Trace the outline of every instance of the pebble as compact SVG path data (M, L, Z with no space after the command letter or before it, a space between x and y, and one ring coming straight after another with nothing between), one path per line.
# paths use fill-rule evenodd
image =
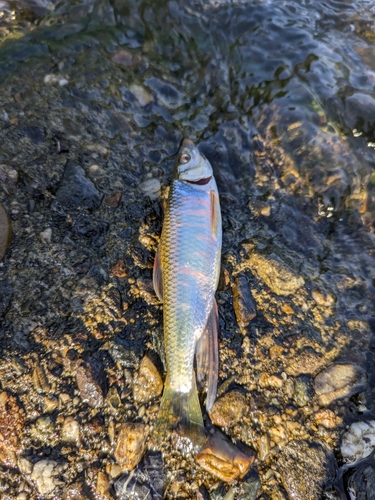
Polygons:
M151 77L146 80L145 84L155 92L159 101L167 107L174 109L180 107L183 103L183 99L184 95L179 91L175 87L169 83L164 82L155 77Z
M314 416L314 419L317 425L321 425L326 428L328 429L332 429L336 427L336 417L334 413L330 410L326 409L321 409L323 410L319 410Z
M56 193L56 197L51 207L55 207L59 204L68 208L73 209L80 207L85 207L92 210L100 206L102 196L96 188L93 182L85 176L83 168L68 160L62 180L59 185Z
M201 467L221 480L229 483L238 478L243 478L249 470L255 458L255 453L249 448L239 443L235 445L222 433L217 430L209 437L208 443L199 451L196 457L197 462Z
M232 391L227 393L223 396L216 400L209 413L211 419L214 424L223 427L230 427L241 421L247 409L247 402L245 397L240 391Z
M264 281L274 294L286 296L295 293L298 289L304 285L305 281L302 276L298 276L290 267L274 254L268 255L264 255L256 252L252 252L249 257L251 268L258 278Z
M15 397L4 391L0 393L0 463L7 467L17 467L17 461L16 454L19 450L19 436L25 422L25 419L23 411L19 406Z
M308 500L316 500L321 497L324 485L330 481L335 475L334 459L320 443L311 443L307 441L292 441L283 449L279 456L277 463L277 470L281 477L282 483L288 495L288 498Z
M303 374L308 374L315 375L321 368L326 362L324 358L319 354L310 348L306 348L292 357L285 369L285 372L289 375L297 376Z
M141 62L141 58L139 54L134 54L124 49L119 49L121 50L116 51L112 57L112 61L124 67L129 67L137 65Z
M11 167L5 164L0 164L0 183L2 187L8 195L14 194L19 177L18 172Z
M44 496L52 493L57 486L62 486L63 482L58 479L58 476L62 468L63 467L53 460L45 459L39 461L34 464L31 476L32 480L35 481L37 488L39 493Z
M127 273L124 260L120 259L121 260L116 261L111 268L111 271L113 275L119 278L125 278L127 275Z
M129 474L122 475L115 483L115 489L116 493L121 500L162 500L167 479L165 474L163 461L161 453L147 454L138 468Z
M162 393L163 387L163 381L157 369L148 356L144 356L140 364L137 376L135 378L133 386L133 393L134 401L141 403L146 403L158 397Z
M260 461L264 461L268 456L270 451L270 445L268 436L265 434L258 439L258 456Z
M335 303L335 299L334 296L329 293L319 290L318 291L317 289L312 291L312 297L318 305L325 307L333 307L331 306Z
M351 424L350 426L343 436L341 447L341 452L345 462L353 464L366 457L375 449L375 421L361 421Z
M43 244L50 244L52 239L52 229L50 228L48 228L41 232L40 233L40 239Z
M122 197L122 193L121 192L117 192L115 193L109 197L107 197L105 201L106 205L112 208L118 208L120 205Z
M57 83L60 87L64 86L69 83L69 81L67 77L59 75L60 74L46 74L44 78L44 83L48 85L52 85Z
M123 471L131 471L136 467L142 458L146 448L146 440L148 432L147 426L141 423L123 423L117 439L117 443L114 452L114 456L117 462Z
M257 313L256 309L256 305L250 291L249 284L245 276L236 277L232 286L233 300L233 304L236 317L237 323L240 328L242 333L245 334L246 332L246 327L248 326L252 319L254 319Z
M78 388L80 392L81 399L89 405L90 407L95 408L103 406L104 402L102 383L99 376L102 375L102 368L98 362L91 358L90 361L85 361L81 360L79 363L76 374L76 380Z
M284 382L285 381L281 378L275 375L268 375L267 373L263 372L260 376L258 382L260 387L268 387L272 389L279 389L283 386Z
M150 199L155 199L159 198L161 191L161 184L159 179L154 178L146 180L142 183L141 183L140 187L143 192L145 195L150 197Z
M319 373L315 378L314 385L315 391L319 399L319 403L323 406L327 406L333 401L351 395L365 383L365 374L360 367L354 365L349 363L338 364L331 365L326 369Z
M73 443L78 445L80 440L80 429L79 424L73 417L69 416L65 418L61 432L61 440L64 442Z
M110 492L110 485L108 477L106 473L101 471L98 471L96 485L96 493L100 499L101 500L109 500L113 497L112 496Z
M1 202L0 204L0 260L2 260L6 253L11 242L12 238L12 227L11 222L7 213Z
M295 379L294 383L294 387L293 400L296 405L300 407L306 406L313 396L313 391L311 383L310 377L305 375L301 375Z
M132 84L129 88L130 90L134 95L137 99L139 103L142 107L147 105L154 101L154 99L152 95L148 92L141 86L136 84Z

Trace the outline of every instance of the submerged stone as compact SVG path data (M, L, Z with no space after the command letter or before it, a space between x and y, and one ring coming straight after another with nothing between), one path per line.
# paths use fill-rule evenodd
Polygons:
M321 497L325 484L329 482L334 476L335 471L333 463L333 459L326 449L319 443L313 443L306 441L292 441L283 450L279 456L277 464L278 466L278 471L281 476L282 483L290 498L304 500L316 500Z
M62 180L58 188L53 206L55 207L59 204L69 208L85 207L92 210L99 207L102 197L92 181L86 177L83 168L69 161L66 166Z
M351 395L365 383L366 376L362 369L359 367L349 363L338 363L330 366L315 377L314 385L315 391L318 396L320 405L326 406L338 399Z
M166 476L164 470L162 455L159 453L154 454L147 454L142 462L137 469L129 474L122 475L115 483L115 489L116 493L121 500L162 500L164 491L166 484Z
M241 420L247 408L247 404L245 396L238 391L232 391L217 399L209 413L213 423L221 427L229 427L234 425Z
M238 325L243 333L246 333L246 328L249 324L252 319L254 319L257 313L256 309L256 305L250 291L249 284L245 276L237 276L234 282L232 287L233 297L233 304L236 317Z
M343 436L341 447L341 452L344 459L347 463L354 463L368 456L375 448L375 421L368 421L366 422L362 421L351 424L349 428Z
M91 359L88 361L81 360L78 365L76 376L76 381L82 400L87 403L90 407L95 408L103 406L104 402L103 392L102 368L96 360Z
M357 468L354 473L350 476L347 482L347 491L349 494L351 499L360 500L373 500L375 497L375 468L374 463L369 463Z
M265 255L256 252L252 252L249 257L251 268L252 270L258 278L262 279L271 290L278 295L282 295L286 296L295 293L298 289L304 285L305 281L303 277L296 274L290 267L274 254L269 255Z

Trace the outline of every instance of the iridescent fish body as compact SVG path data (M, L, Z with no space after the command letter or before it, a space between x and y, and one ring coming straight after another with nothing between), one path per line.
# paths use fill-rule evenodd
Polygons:
M160 410L155 425L153 439L159 443L164 440L169 430L177 427L194 442L199 442L204 434L204 430L201 407L198 398L194 362L195 355L198 381L207 383L206 409L210 410L216 395L218 368L218 315L215 294L219 279L222 236L221 217L218 191L210 163L190 140L184 139L176 159L173 178L167 204L159 248L155 257L153 282L156 293L163 302L163 322L167 372Z

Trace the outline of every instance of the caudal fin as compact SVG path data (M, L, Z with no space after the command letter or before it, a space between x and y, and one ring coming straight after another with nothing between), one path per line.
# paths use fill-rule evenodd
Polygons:
M152 446L158 447L166 440L171 431L175 430L184 437L188 437L194 445L201 446L205 443L206 438L201 409L200 405L195 380L194 376L191 391L187 393L178 392L172 389L168 377L164 388L160 409L155 424L154 430L151 439Z

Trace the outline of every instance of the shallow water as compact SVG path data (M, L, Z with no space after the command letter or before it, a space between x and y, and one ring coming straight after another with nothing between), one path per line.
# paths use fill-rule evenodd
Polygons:
M68 463L65 483L94 487L82 472L90 466L105 471L113 488L111 442L106 451L94 453L108 437L106 427L130 419L151 422L126 395L117 414L105 402L100 412L102 434L82 438L87 455L73 448L63 451L59 438L49 447L32 433L34 421L46 412L44 399L70 393L71 404L60 403L51 413L57 435L62 416L74 414L84 430L94 415L76 399L74 360L90 355L100 358L107 380L120 394L146 350L163 359L161 344L161 308L151 290L151 268L161 226L161 199L170 180L172 160L183 135L195 140L213 164L221 197L223 216L223 276L218 293L220 316L220 380L243 390L250 405L242 426L236 423L227 433L256 449L261 487L254 498L314 498L307 487L290 482L286 476L291 453L287 446L298 442L323 443L331 464L310 489L328 498L344 498L339 446L346 425L359 420L374 420L374 358L375 82L375 9L371 1L233 1L169 2L24 0L16 2L0 0L0 188L0 199L13 221L14 241L0 267L1 315L2 389L17 395L27 422L16 449L33 464L41 456ZM337 418L332 428L318 425L316 415L323 406L314 388L316 374L333 363L348 363L363 368L367 383L327 406ZM216 480L186 467L176 468L177 459L172 455L166 465L169 480L182 475L180 495L196 499L196 485L203 485L215 497ZM244 277L255 301L259 315L241 331L237 324L232 295L238 277ZM267 282L259 255L279 260L305 284L288 292ZM35 496L35 484L16 466L2 471L3 489ZM89 179L94 186L83 201L81 187L61 190L67 160L80 168L75 179ZM32 373L37 359L53 379L48 390L36 386ZM112 272L113 264L124 259L124 277ZM127 362L112 353L119 348L127 350ZM241 482L234 484L234 494L244 499ZM270 375L282 380L279 388L266 381ZM45 499L64 494L61 485ZM9 168L17 173L16 182L9 180ZM298 399L297 387L305 387L304 397ZM228 486L219 486L217 495L226 493ZM50 227L51 239L40 234ZM260 451L267 440L269 452ZM120 195L118 205L109 199Z

